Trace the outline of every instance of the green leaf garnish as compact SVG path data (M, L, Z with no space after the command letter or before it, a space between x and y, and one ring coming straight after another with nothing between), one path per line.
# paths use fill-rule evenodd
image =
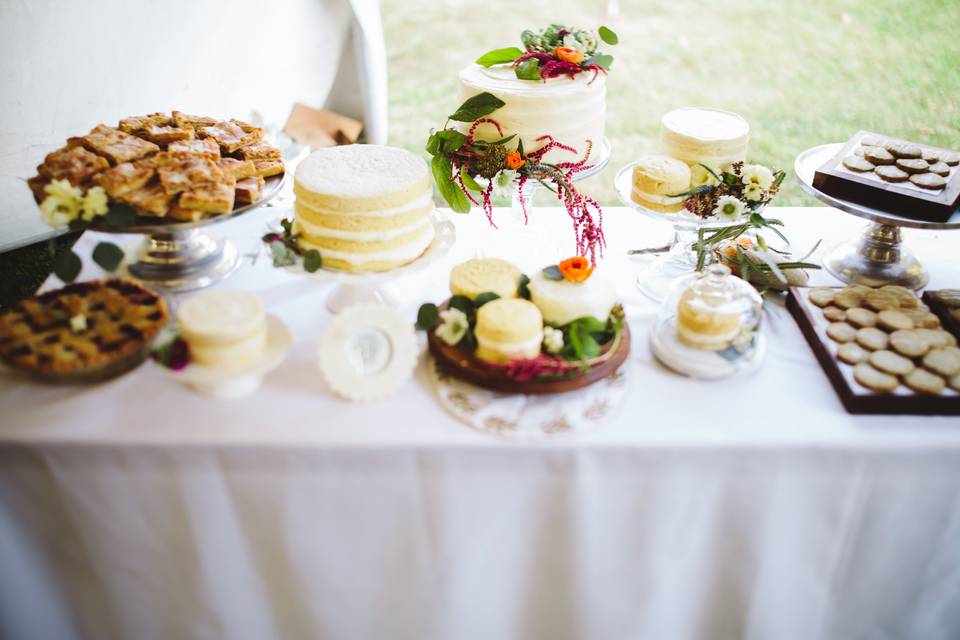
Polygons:
M600 26L598 30L598 34L601 40L605 43L611 45L617 45L619 41L617 34L606 26Z
M450 298L449 307L457 309L464 313L469 318L474 314L474 304L468 297L461 295L455 295Z
M503 106L504 102L492 94L487 92L483 92L472 97L465 101L448 119L461 122L473 122L492 113Z
M66 283L73 282L79 274L82 268L82 262L79 256L71 250L66 250L56 255L53 265L54 274L62 281Z
M289 266L295 264L294 254L282 241L276 240L269 243L273 265L277 267Z
M319 251L315 249L310 249L304 253L303 260L303 269L309 273L315 273L322 265L322 258Z
M544 277L550 280L559 281L565 279L562 273L557 265L551 265L542 269L542 273Z
M441 195L449 205L453 211L460 213L468 213L470 210L470 204L468 199L459 186L454 183L451 176L451 164L449 158L443 155L437 155L432 158L431 167L432 174Z
M107 242L99 242L96 246L92 254L93 261L107 272L115 272L121 263L124 257L124 253L122 249L113 243Z
M531 295L528 286L530 282L530 278L525 274L521 274L518 284L518 293L519 297L529 300Z
M526 60L515 67L515 74L518 79L525 80L540 80L541 78L539 71L539 63L537 59L532 58L527 60Z
M474 301L474 307L478 308L491 301L500 298L499 294L492 292L482 292L475 297Z
M586 66L591 64L595 64L607 70L611 68L613 61L613 56L606 54L600 54L598 53L586 60L583 64Z
M135 210L127 204L113 204L108 211L103 217L104 224L108 227L118 229L133 226L138 221L138 216Z
M509 47L500 49L493 50L486 53L476 60L476 64L486 67L504 63L512 62L522 55L523 51L515 47Z
M479 192L483 190L481 186L478 184L474 178L465 172L462 172L461 177L465 186L470 190Z
M439 322L439 312L437 306L432 303L425 303L419 308L417 316L416 328L420 330L429 331L436 327Z

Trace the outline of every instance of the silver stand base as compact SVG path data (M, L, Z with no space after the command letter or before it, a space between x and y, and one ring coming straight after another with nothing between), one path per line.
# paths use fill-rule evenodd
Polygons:
M899 285L916 290L925 286L929 278L928 274L919 262L903 244L900 227L879 223L870 223L860 238L840 244L823 257L823 264L832 275L845 282L875 287L891 284Z
M188 291L207 287L227 277L240 266L239 253L235 245L228 240L196 229L153 234L146 237L134 256L127 269L130 275L148 285L170 291Z

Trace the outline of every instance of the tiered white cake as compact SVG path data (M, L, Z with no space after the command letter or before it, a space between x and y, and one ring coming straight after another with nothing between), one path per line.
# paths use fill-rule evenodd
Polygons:
M551 163L579 160L586 149L586 141L593 141L592 158L597 158L604 135L606 86L604 73L578 73L573 79L563 76L542 80L518 80L511 64L498 65L487 68L475 64L463 69L459 75L462 101L482 92L488 92L496 96L506 104L489 116L501 124L505 135L517 134L527 153L543 146L536 138L549 134L558 141L577 149L576 155L560 149L551 150L543 160ZM495 140L501 137L493 125L481 124L477 132L477 138L483 140ZM518 139L510 142L510 148L516 148Z

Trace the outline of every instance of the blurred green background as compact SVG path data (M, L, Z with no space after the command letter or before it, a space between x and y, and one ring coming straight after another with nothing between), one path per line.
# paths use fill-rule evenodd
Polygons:
M860 128L954 149L960 148L960 41L955 28L960 22L960 0L728 0L720 3L688 0L617 2L556 0L551 2L502 2L494 0L452 0L418 3L382 0L390 79L390 142L421 154L430 128L442 126L445 117L458 106L457 71L490 49L518 45L522 29L539 29L555 22L593 28L605 23L620 35L620 45L604 48L616 58L608 81L607 134L614 148L609 169L583 183L584 189L606 205L617 202L611 184L615 170L639 155L655 151L662 113L680 106L709 106L738 112L751 123L750 161L791 171L776 205L812 204L814 200L801 192L792 173L793 158L803 150L821 143L845 140ZM540 194L538 202L550 203L549 194Z

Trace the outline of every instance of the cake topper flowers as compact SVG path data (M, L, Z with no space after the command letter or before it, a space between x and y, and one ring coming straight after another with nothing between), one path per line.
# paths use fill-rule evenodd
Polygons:
M477 64L488 67L498 64L511 63L517 78L525 80L544 80L565 75L571 78L582 72L593 72L592 82L600 72L606 74L613 62L613 57L598 50L600 41L612 46L618 44L618 35L607 27L601 26L596 32L557 24L553 24L538 32L527 30L520 35L525 51L513 46L488 52L476 60Z
M588 255L594 264L603 251L605 240L602 228L602 211L596 200L579 192L573 182L576 175L592 167L587 162L593 146L588 140L580 160L551 163L543 161L547 153L558 148L573 153L578 151L546 134L535 139L540 146L535 150L525 151L522 140L517 141L515 150L508 147L517 134L505 136L502 125L489 116L506 103L492 94L484 92L469 98L450 116L443 129L431 132L425 150L432 156L431 171L441 195L453 210L460 213L469 213L471 203L482 208L492 226L496 227L493 218L493 195L495 188L504 186L507 180L521 190L533 179L558 196L573 224L577 255ZM501 137L493 142L474 137L478 127L485 123L493 126ZM450 125L450 121L465 123L466 131ZM521 198L525 222L529 218L525 203Z

